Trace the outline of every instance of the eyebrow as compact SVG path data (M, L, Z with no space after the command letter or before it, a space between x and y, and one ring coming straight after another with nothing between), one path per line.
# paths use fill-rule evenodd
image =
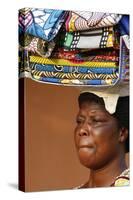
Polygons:
M102 115L108 116L106 112L100 109L98 109L90 111L90 117L92 117L96 115L104 116ZM81 113L80 115L80 112L77 116L77 118L81 118L85 119L87 117L85 116Z
M84 118L85 120L86 117L82 115L77 115L76 118Z
M97 109L95 110L90 111L90 114L101 113L105 112L100 109ZM78 116L80 116L84 118L85 116L81 114L78 114Z

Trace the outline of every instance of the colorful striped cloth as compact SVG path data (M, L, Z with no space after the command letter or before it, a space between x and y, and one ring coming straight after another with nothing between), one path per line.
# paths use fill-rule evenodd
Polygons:
M129 51L127 48L123 39L123 37L121 37L120 42L120 59L119 66L118 68L118 63L114 62L96 62L86 61L80 62L75 63L70 60L60 59L56 59L44 58L36 56L30 56L28 61L28 56L24 55L24 64L22 64L20 59L20 77L21 77L25 74L27 75L26 76L38 81L46 83L58 84L62 85L75 86L81 86L79 85L86 86L108 86L115 85L118 81L119 80L119 83L124 83L128 84L129 80Z
M115 62L100 62L84 61L74 62L71 60L62 59L50 58L44 58L37 56L30 56L30 62L33 63L53 65L69 66L88 67L113 67L117 66L117 63Z
M70 79L72 80L68 79L54 78L44 77L40 77L36 75L32 75L32 79L36 80L37 81L47 83L60 85L73 86L109 86L114 85L117 81L117 79L113 79L101 80L86 80Z
M129 34L129 16L124 15L109 13L78 11L70 11L46 9L24 8L19 11L19 71L20 77L28 77L39 82L71 86L90 86L94 87L113 86L116 84L121 84L125 83L128 84L129 80L129 46L125 34Z
M66 66L52 65L48 65L35 63L31 63L30 66L31 69L34 70L42 72L44 71L45 72L54 72L71 73L84 73L88 74L88 73L105 74L110 74L117 73L118 71L118 67L114 66L114 67L87 67L71 66Z
M42 71L32 70L31 73L41 78L42 77L56 78L65 79L70 79L68 80L76 79L81 80L79 79L86 80L102 80L113 79L117 79L118 77L118 73L108 74L98 74L90 72L86 73L80 73L74 72L70 73L58 72L52 72Z

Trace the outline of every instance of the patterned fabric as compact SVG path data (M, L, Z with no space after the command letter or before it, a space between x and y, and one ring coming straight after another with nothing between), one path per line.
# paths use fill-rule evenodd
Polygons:
M91 67L83 67L75 66L77 67L73 66L66 66L52 65L48 65L35 63L31 63L30 66L31 70L41 71L50 72L54 72L71 73L84 73L88 74L88 73L105 74L113 74L118 72L118 67L115 66L110 68L108 67L96 67L98 68L94 67L95 68Z
M85 61L102 62L118 62L119 60L119 51L117 50L112 49L108 48L104 49L98 49L87 51L89 50L85 51L78 50L72 51L67 50L69 51L67 51L61 48L59 48L55 50L52 53L52 57L55 58L62 59L60 58L71 60L76 62L77 61Z
M110 86L122 84L128 84L129 80L129 41L127 35L129 32L129 20L128 16L124 15L105 13L78 11L75 12L59 10L28 8L24 8L19 11L19 73L20 77L28 77L39 82L73 86L91 86L96 88L102 86ZM125 32L120 39L121 29L122 26Z
M129 186L130 182L129 178L130 180L130 171L131 170L127 169L123 172L122 172L120 176L116 177L115 181L112 186L118 187L119 186Z
M69 79L69 80L74 79L78 79L78 80L80 79L85 80L89 79L87 80L103 80L112 79L116 79L118 78L118 74L117 73L109 74L98 74L89 72L87 73L78 73L74 72L70 73L54 72L41 71L33 70L32 69L32 74L33 74L40 77L50 77L54 78Z
M81 67L75 66L77 67L66 66L62 66L48 65L31 63L29 64L31 65L26 67L28 68L24 68L25 65L21 65L20 70L20 77L21 77L25 76L41 82L48 83L59 84L72 86L71 85L79 86L82 85L108 85L113 84L117 81L118 77L118 67L114 67L116 66L110 68L106 67L105 68L87 67ZM106 72L110 71L109 72L109 73Z
M62 47L70 50L81 49L89 49L106 48L113 47L117 48L119 47L118 34L117 30L113 27L105 27L107 28L102 28L93 30L78 32L64 32L64 34L61 34L59 40L59 47Z
M31 52L31 54L38 55L44 57L49 57L51 54L55 46L55 42L53 41L48 42L39 38L35 37L31 35L25 34L21 34L19 37L19 50L22 51L26 50L27 51Z
M131 170L127 169L123 171L119 176L115 178L115 180L110 186L118 187L125 186L129 186L130 182L130 171ZM84 188L85 183L83 184L82 184L78 186L73 188L74 189L79 189Z
M118 25L120 26L118 26L119 28L120 35L122 35L125 42L127 48L130 49L130 45L128 44L130 44L129 31L129 15L126 15L122 16L122 19L120 21Z
M78 11L74 12L73 11L69 12L69 15L66 21L66 29L68 32L79 31L88 30L103 27L107 27L112 26L118 23L120 20L122 16L122 15L110 13L95 12L83 11Z
M19 34L21 34L26 33L43 39L47 41L52 41L50 40L54 39L61 27L68 13L62 10L45 9L29 8L24 8L19 11Z
M44 58L37 56L30 56L30 61L31 63L46 64L59 65L68 66L87 67L112 67L117 66L117 63L115 62L100 62L84 61L74 62L71 60L62 59L48 58Z
M34 75L33 73L32 78L32 79L37 81L47 83L61 85L76 86L89 86L87 85L92 86L100 86L104 85L105 86L114 85L117 80L115 79L99 80L89 80L85 79L87 80L71 79L65 79L57 78L45 77L41 77L37 75Z
M71 85L75 86L79 85L90 86L101 86L99 85L109 86L113 85L119 82L123 84L124 83L128 84L129 80L129 50L126 48L125 43L122 36L120 42L120 49L121 49L120 53L120 57L119 68L117 62L98 62L86 61L74 62L70 60L60 59L54 59L44 58L36 56L31 56L29 57L25 51L25 55L21 55L23 61L24 58L24 64L22 63L20 58L20 76L21 77L25 75L35 80L42 82L60 84L67 85L71 86Z
M129 35L129 15L123 15L119 23L119 28L121 35Z
M20 78L24 77L28 77L31 78L31 72L29 58L29 52L25 50L21 51L19 51L19 76Z
M121 43L120 54L120 66L121 64L120 71L120 82L125 83L129 83L129 61L130 63L129 58L129 50L126 45L123 36L121 37L121 41L120 45Z

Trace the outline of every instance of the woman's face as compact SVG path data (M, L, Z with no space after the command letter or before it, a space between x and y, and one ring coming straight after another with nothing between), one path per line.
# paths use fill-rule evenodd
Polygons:
M80 161L83 165L89 168L94 169L99 169L105 166L106 165L118 155L119 149L119 129L117 124L117 120L106 111L104 107L98 104L94 103L84 102L86 103L82 103L81 107L78 112L76 120L77 124L75 131L74 137L77 150Z

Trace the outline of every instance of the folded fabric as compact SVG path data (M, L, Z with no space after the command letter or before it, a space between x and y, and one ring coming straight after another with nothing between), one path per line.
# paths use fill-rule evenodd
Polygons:
M26 50L30 52L31 52L31 54L39 55L40 56L45 57L49 57L51 54L55 46L55 42L53 40L49 42L48 42L44 40L31 35L25 34L21 34L19 37L19 50L21 51Z
M120 20L118 25L119 25L120 34L123 35L129 35L129 15L123 15L121 19L122 20Z
M129 74L130 76L129 71L129 61L130 63L129 58L129 50L126 45L125 43L124 36L122 36L120 40L121 40L120 45L121 43L120 48L121 48L120 55L120 66L121 64L120 71L120 82L125 83L125 84L129 83L129 77L130 79Z
M25 33L41 38L47 41L50 41L56 36L62 25L62 24L66 18L67 14L67 12L62 10L44 9L30 8L24 8L19 11L19 32L20 34Z
M31 71L29 59L29 52L26 50L22 50L24 51L19 51L19 75L20 79L22 77L27 77L31 78Z
M88 30L102 27L106 27L116 25L120 20L122 16L123 15L111 13L96 12L82 11L70 11L69 14L68 18L67 18L65 26L67 31L69 32L78 31Z
M101 62L105 61L106 62L110 61L114 62L118 62L119 55L119 51L117 50L112 49L108 48L102 49L98 49L87 51L89 50L83 51L77 50L73 51L65 50L63 48L59 48L55 50L52 53L52 57L55 58L62 59L60 58L65 59L72 60L76 62L77 61L88 61Z
M90 62L92 61L87 62L83 61L84 62L74 63L70 60L58 59L52 59L44 58L36 56L32 56L28 57L27 51L24 52L25 54L21 56L25 59L20 60L20 77L29 77L37 81L54 84L56 84L74 86L89 86L97 87L101 85L102 86L112 86L116 84L119 85L123 86L123 84L128 84L129 80L129 49L128 49L125 44L124 37L123 35L120 39L120 55L119 66L118 68L118 63L114 62ZM111 70L112 67L112 73L105 70ZM102 72L104 71L105 73Z
M72 80L66 79L54 78L44 77L40 77L36 75L32 75L32 79L36 80L36 81L52 84L64 85L73 86L98 86L96 87L101 86L107 86L114 85L116 83L117 79L113 79L101 80L86 80L70 79Z
M78 86L82 87L86 86L94 88L103 88L115 86L114 88L120 85L127 84L129 83L129 16L109 13L78 11L74 12L70 11L46 9L25 8L20 10L19 15L19 73L20 77L28 77L36 81L44 83L73 86Z
M49 77L56 78L67 79L71 80L72 79L76 79L81 80L79 79L86 80L103 80L112 79L116 79L118 78L118 74L117 73L109 74L99 74L88 72L90 73L79 73L75 72L69 73L57 72L53 72L41 71L33 70L31 71L32 75L34 75L40 77L47 77L51 78Z
M109 67L96 67L98 68L94 67L95 68L91 67L90 68L88 67L81 67L69 66L65 66L51 65L39 64L35 63L31 63L30 66L31 70L35 70L39 72L39 71L41 72L45 71L43 72L55 72L72 73L84 73L88 74L88 73L105 74L113 74L118 72L118 67L114 66L116 67L107 68Z
M116 28L114 27L105 27L107 28L103 28L92 30L80 32L65 32L61 34L57 42L58 47L62 47L70 50L83 49L92 49L103 48L107 48L112 47L117 48L119 47L118 32Z
M130 28L129 25L129 15L123 15L118 25L119 29L120 35L124 37L123 38L125 42L127 48L130 49L130 43L129 28Z
M30 56L30 62L32 63L45 64L52 65L50 64L54 65L69 66L74 66L89 67L113 67L117 66L117 63L115 62L100 62L84 61L74 62L71 60L62 59L48 58L44 58L37 56Z

